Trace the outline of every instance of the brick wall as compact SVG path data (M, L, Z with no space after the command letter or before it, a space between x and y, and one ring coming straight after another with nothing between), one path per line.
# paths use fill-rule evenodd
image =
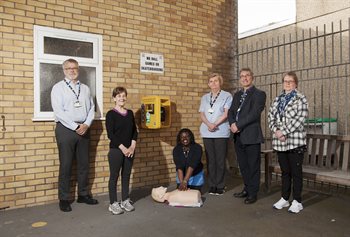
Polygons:
M17 208L42 204L57 201L58 152L55 141L53 121L36 122L32 121L33 113L33 26L38 25L98 34L103 35L103 85L104 115L113 105L110 93L115 86L125 86L128 90L128 108L133 109L139 122L141 97L148 95L169 95L172 102L172 127L156 130L140 129L139 137L131 184L133 188L163 184L174 182L175 172L171 154L177 132L181 127L188 127L194 131L197 141L202 142L199 135L200 118L198 112L200 98L207 90L207 75L213 71L220 71L225 77L225 89L230 91L234 89L234 55L237 43L236 1L226 0L207 1L203 0L126 0L112 1L108 0L90 1L74 0L70 1L54 0L0 0L0 113L5 119L5 132L0 127L0 208L8 207ZM107 159L108 142L103 120L94 121L91 131L91 170L90 181L94 195L107 193L109 171ZM166 72L162 75L144 74L139 73L139 52L159 53L164 55Z

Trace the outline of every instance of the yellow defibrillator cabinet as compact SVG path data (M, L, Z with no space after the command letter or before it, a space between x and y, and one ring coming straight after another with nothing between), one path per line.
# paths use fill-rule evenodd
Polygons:
M141 105L141 127L143 128L152 129L156 129L170 127L171 121L171 105L170 98L165 96L147 96L142 98Z

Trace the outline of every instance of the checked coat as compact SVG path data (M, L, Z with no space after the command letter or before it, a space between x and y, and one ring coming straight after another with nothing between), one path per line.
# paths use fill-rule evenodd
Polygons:
M280 96L276 97L271 106L268 113L268 123L269 127L273 133L273 137L272 144L274 150L281 151L287 151L299 147L306 145L306 132L304 126L305 120L308 115L308 103L306 97L298 91L296 91L297 93L289 102L286 106L284 110L280 115L278 112L278 107ZM286 138L286 141L284 142L279 141L275 134L276 130L280 130Z

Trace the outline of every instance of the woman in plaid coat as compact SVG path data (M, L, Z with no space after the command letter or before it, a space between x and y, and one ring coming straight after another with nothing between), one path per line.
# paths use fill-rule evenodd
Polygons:
M268 117L268 123L269 127L273 133L272 145L274 150L277 151L278 161L282 171L282 198L272 206L276 209L281 209L290 205L289 212L298 213L303 209L301 202L301 195L303 182L302 171L302 166L304 154L306 150L306 134L304 126L305 119L308 115L308 103L306 97L297 90L298 82L298 78L295 72L287 72L283 78L283 90L282 94L275 98L269 110ZM289 201L292 185L293 187L293 201L291 207Z

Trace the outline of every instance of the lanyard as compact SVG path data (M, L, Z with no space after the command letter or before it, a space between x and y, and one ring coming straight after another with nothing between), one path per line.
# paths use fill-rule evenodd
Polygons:
M219 96L221 92L221 89L216 96L212 102L212 95L214 94L210 93L210 107L212 108L214 104Z
M240 111L242 107L244 102L247 95L247 91L243 91L243 95L242 93L240 100L240 104L236 114L236 121L238 121Z
M81 89L80 91L81 88L80 85L80 82L76 83L78 84L78 93L77 95L75 91L70 84L70 81L69 83L65 80L64 80L66 84L71 90L74 94L78 102L79 98Z

